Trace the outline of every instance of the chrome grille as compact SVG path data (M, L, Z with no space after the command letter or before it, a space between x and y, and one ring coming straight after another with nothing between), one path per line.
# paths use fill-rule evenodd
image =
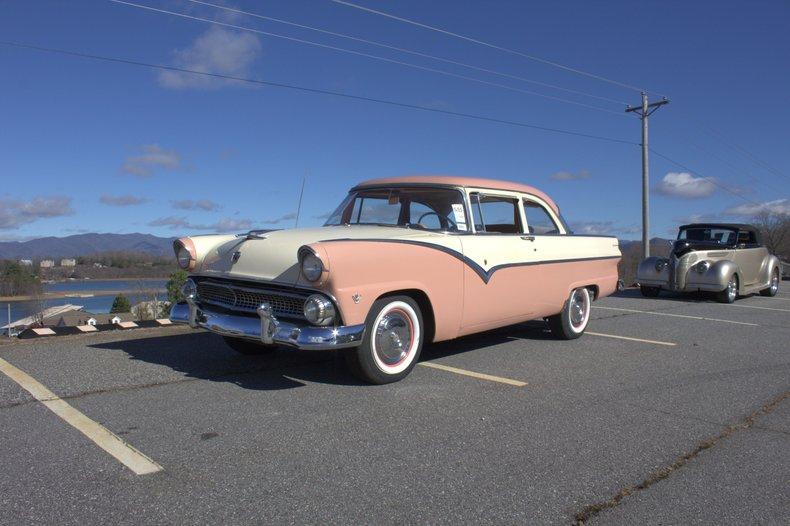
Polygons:
M259 290L251 288L241 287L234 285L205 281L197 283L198 300L232 309L254 312L261 303L265 302L271 305L275 315L302 318L304 303L306 298L302 296L270 290Z

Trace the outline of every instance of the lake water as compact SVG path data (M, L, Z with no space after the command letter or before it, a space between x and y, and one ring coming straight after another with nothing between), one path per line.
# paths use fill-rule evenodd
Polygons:
M151 299L139 293L141 283L146 290L157 290L159 299L166 299L166 286L167 280L146 280L142 281L132 280L82 280L53 283L44 285L45 292L72 292L79 294L88 291L123 291L132 304ZM48 298L45 303L46 307L69 304L82 306L84 310L93 313L109 313L114 299L115 295L104 295L106 296ZM36 302L27 301L0 302L0 327L8 323L8 305L11 305L11 320L14 321L32 315L37 307Z

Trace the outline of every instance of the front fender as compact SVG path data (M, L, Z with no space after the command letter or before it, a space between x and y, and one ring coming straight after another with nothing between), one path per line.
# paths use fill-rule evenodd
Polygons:
M696 265L693 265L688 271L686 288L707 290L710 291L720 291L726 288L733 274L741 275L740 270L737 264L730 260L720 260L713 263L705 273L701 274L696 271Z
M666 258L653 256L645 259L639 264L637 271L637 280L640 284L644 284L656 286L667 285L669 284L669 260ZM659 261L667 262L662 271L657 271L656 266Z
M364 323L373 303L381 296L396 291L410 289L422 291L428 298L432 306L435 324L434 340L452 339L458 335L463 309L463 262L451 253L461 251L460 243L456 237L443 238L446 244L458 244L455 249L437 244L399 242L395 240L350 240L325 241L308 245L328 261L331 269L320 288L334 297L341 312L344 324L349 325Z

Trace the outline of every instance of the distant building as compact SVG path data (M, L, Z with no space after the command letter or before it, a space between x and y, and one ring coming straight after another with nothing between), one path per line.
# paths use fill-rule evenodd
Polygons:
M55 264L53 260L42 260L40 263L40 268L52 268L56 265Z
M33 261L29 259L21 259L19 262L20 265L28 267L32 267L33 265Z
M60 265L62 267L75 267L76 265L76 260L72 258L65 258L61 260Z

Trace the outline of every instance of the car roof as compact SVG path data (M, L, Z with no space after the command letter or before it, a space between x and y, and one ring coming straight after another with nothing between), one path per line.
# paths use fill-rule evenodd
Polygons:
M510 191L533 195L545 201L559 215L559 209L555 202L546 194L537 188L517 182L484 178L453 176L429 175L412 175L404 176L373 179L361 182L353 188L356 189L369 187L412 184L479 188Z
M726 229L745 230L749 231L758 232L758 229L754 226L749 224L733 223L693 223L691 224L681 225L678 229L695 228L721 228Z

